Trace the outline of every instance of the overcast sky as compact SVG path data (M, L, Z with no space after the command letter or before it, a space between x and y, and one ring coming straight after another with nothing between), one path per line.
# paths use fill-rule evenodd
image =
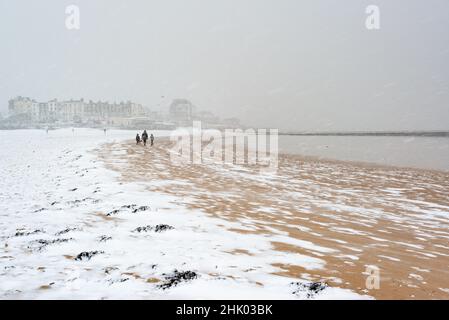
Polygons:
M39 100L79 98L111 100L132 100L154 109L168 106L172 98L188 98L200 109L209 110L223 117L238 117L248 125L286 130L374 130L449 129L449 0L390 0L386 1L340 0L166 0L162 1L136 0L129 1L115 0L39 0L0 0L0 112L7 114L7 100L17 95L29 96ZM369 30L365 28L366 8L370 3L380 7L380 30ZM74 3L80 7L80 30L67 30L65 7Z

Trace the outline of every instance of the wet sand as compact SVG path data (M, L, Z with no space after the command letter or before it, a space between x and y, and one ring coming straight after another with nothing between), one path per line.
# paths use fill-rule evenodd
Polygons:
M389 167L337 161L320 160L290 155L279 155L279 169L275 175L263 175L257 167L229 165L199 165L187 164L176 166L171 163L168 150L170 145L168 141L157 139L155 147L136 145L131 141L107 144L95 152L109 169L120 172L122 183L140 181L148 183L148 190L174 195L188 208L200 210L212 216L240 223L241 227L231 231L273 236L272 246L277 250L298 253L319 258L326 262L324 268L312 270L293 265L275 265L279 270L277 274L317 281L326 281L329 285L351 289L362 294L368 294L378 299L449 299L449 173L442 172ZM367 276L365 272L367 265L376 265L380 270L380 289L367 290L365 283ZM236 254L249 254L243 242L241 248Z

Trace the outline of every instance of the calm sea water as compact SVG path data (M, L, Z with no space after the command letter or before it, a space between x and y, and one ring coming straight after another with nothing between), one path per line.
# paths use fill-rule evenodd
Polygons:
M354 136L279 136L279 152L283 153L304 155L307 156L314 156L325 159L331 159L374 163L379 164L397 166L439 170L449 172L449 137L396 137Z

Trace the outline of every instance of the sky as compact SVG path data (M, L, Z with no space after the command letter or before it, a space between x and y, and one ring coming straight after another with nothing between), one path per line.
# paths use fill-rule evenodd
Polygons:
M312 130L449 130L449 0L307 0L131 0L42 0L38 1L16 0L0 0L0 111L6 116L8 100L17 95L28 96L41 101L76 98L116 101L132 100L154 110L166 109L173 98L187 98L201 110L208 110L222 117L236 117L249 126L295 131ZM78 5L80 12L80 30L66 29L66 5ZM368 30L365 24L368 15L365 11L368 5L378 5L380 12L380 29Z

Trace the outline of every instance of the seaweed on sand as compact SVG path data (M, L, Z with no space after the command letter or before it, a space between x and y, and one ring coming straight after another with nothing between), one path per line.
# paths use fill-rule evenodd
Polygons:
M171 274L163 274L165 277L165 281L161 284L157 286L159 288L163 290L165 290L177 285L182 282L189 281L198 278L198 274L193 271L179 271L175 269L173 273Z

